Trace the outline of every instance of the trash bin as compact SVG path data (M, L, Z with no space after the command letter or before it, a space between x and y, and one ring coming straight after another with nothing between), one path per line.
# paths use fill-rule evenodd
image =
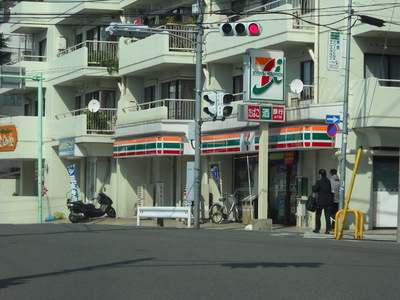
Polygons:
M248 196L242 199L242 221L244 225L252 224L253 217L252 217L254 214L254 203L257 198L258 198L257 195L251 195L253 196Z

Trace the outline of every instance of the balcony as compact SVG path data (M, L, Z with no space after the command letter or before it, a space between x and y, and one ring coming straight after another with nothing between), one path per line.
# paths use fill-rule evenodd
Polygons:
M65 113L59 114L55 116L57 120L56 125L58 134L61 138L66 137L71 137L82 136L88 134L112 134L114 133L117 115L117 109L107 108L101 109L94 113L90 112L87 108L70 111Z
M163 99L160 100L138 104L132 106L126 107L122 109L124 113L129 114L137 120L142 119L138 115L149 114L153 116L153 117L143 119L148 120L168 119L173 120L193 120L195 115L195 100L189 99ZM158 111L159 113L155 112Z
M46 62L47 58L46 56L34 55L30 55L22 53L18 58L17 58L5 64L6 65L14 65L18 63L19 62Z
M195 40L194 25L168 24L157 28L166 30L164 31L139 40L135 38L121 38L119 52L121 59L119 67L119 75L143 75L149 72L154 71L158 72L170 69L172 65L176 67L190 65L194 65L193 55L194 44ZM173 31L173 35L167 34L168 30L178 30L183 32L177 32Z
M88 40L81 43L75 45L64 50L61 50L57 55L57 57L61 57L68 54L76 51L80 49L86 49L88 57L87 60L87 66L97 66L110 68L113 70L118 70L118 42L102 41L94 41Z
M398 110L400 103L400 80L391 80L372 78L360 80L355 84L353 90L352 109L351 118L354 122L349 124L351 124L353 128L378 127L383 127L400 128L400 116Z
M88 40L61 51L57 54L58 59L54 60L52 65L56 69L64 69L68 70L71 69L71 64L73 61L73 71L67 72L62 76L54 78L54 85L80 80L86 77L108 77L118 71L118 42L102 41L94 41ZM99 68L104 68L103 70Z
M182 133L187 131L187 122L194 120L195 114L195 99L164 99L155 101L138 104L123 108L121 113L118 116L116 130L116 137L128 136L132 136L133 132L137 135L158 135L163 132L173 133L174 132Z
M297 94L293 93L289 93L287 99L288 99L287 106L291 107L295 107L297 106L313 104L314 102L314 85L305 85L303 86L303 90L301 93Z
M46 70L46 65L47 57L45 56L35 55L24 53L24 51L21 51L17 57L9 62L4 65L6 65L18 68L21 67L21 68L25 68L25 70L29 72L30 75L40 73ZM25 80L26 86L27 87L32 88L36 88L37 86L37 82L30 80Z

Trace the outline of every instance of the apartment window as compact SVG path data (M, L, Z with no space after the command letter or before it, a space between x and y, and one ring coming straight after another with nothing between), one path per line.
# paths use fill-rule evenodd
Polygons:
M86 40L99 40L100 33L100 29L101 28L97 27L86 31Z
M24 106L24 116L30 116L30 105L29 103L25 103Z
M387 55L369 54L365 54L364 59L365 69L365 73L364 77L369 78L374 77L380 79L379 83L383 86L391 86L400 87L400 70L398 67L400 64L400 56L396 55Z
M278 7L279 5L280 7L280 1L276 0L263 0L262 3L264 6L265 4L265 10L267 10Z
M242 93L239 95L234 96L233 101L236 101L243 100L243 75L238 75L240 76L234 76L233 79L233 94L237 94Z
M164 99L194 99L195 97L195 91L194 93L195 85L195 81L193 80L175 80L177 81L173 81L162 83L161 90L161 98Z
M104 90L100 91L100 100L99 98L102 107L105 108L116 108L115 97L115 91L111 90Z
M150 102L155 100L155 86L148 86L150 87L145 87L144 94L145 92L145 102Z
M82 33L75 36L75 45L80 45L77 47L78 49L82 47L82 44L81 44L83 41L83 35Z
M45 39L39 42L39 61L46 61L46 56L47 48L46 50L47 40Z
M101 108L116 108L115 93L115 91L111 90L102 90L100 91L96 91L85 94L85 107L87 107L89 102L94 99L98 100Z
M77 110L81 108L81 98L83 97L79 96L76 96L75 99L75 110Z
M95 92L86 93L85 96L85 107L87 107L89 102L94 99L99 100L100 100L100 98L99 91L95 91Z
M315 9L315 7L314 0L300 0L301 2L301 12L302 14L306 14L314 11Z
M301 100L309 100L314 98L314 92L313 88L314 80L314 61L310 60L308 61L301 62L301 79L304 85L304 88L301 94Z

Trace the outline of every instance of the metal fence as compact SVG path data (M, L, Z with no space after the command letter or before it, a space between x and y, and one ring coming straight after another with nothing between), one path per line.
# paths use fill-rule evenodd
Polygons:
M195 115L195 100L191 99L164 99L148 102L142 103L123 108L123 112L134 111L147 110L156 108L161 107L167 107L168 111L168 119L183 120L190 120L194 119Z
M169 51L191 51L195 48L196 34L194 33L195 25L168 24L162 26L162 28L166 28L167 30L171 30L172 35L169 36Z
M57 55L59 57L63 56L67 54L75 51L84 47L88 49L88 64L101 64L102 61L105 61L110 59L114 59L118 57L118 42L106 41L100 41L88 40L81 43L75 45L59 52Z
M76 116L84 114L87 116L87 129L88 133L114 133L115 129L117 114L117 109L109 108L102 108L95 112L91 112L86 108L75 110L65 113L56 115L56 118L59 119Z

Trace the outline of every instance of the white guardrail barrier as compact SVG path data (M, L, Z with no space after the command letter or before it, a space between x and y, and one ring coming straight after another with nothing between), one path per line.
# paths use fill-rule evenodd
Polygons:
M181 207L151 207L137 206L137 226L140 226L140 219L145 218L154 218L183 219L187 219L188 229L191 225L191 206Z

